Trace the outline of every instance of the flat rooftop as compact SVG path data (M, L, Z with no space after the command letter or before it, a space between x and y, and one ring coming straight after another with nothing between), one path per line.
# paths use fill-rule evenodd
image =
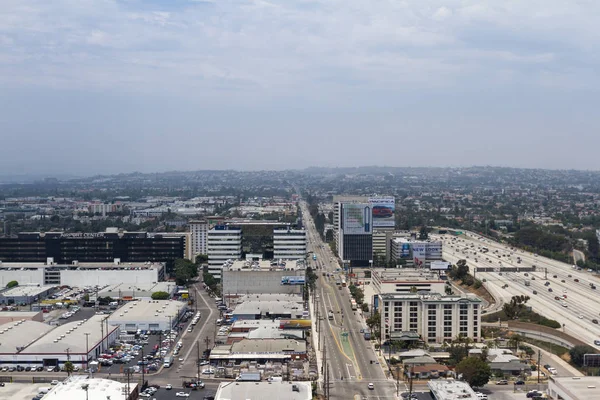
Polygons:
M44 398L66 400L95 400L122 399L124 396L124 390L126 390L127 384L118 382L113 380L97 378L89 379L85 376L74 376L64 381L63 384L52 386L50 392L44 396ZM130 391L136 390L137 383L130 383ZM87 385L87 391L83 388Z
M272 294L258 294L244 295L237 297L236 303L240 304L249 301L289 301L298 303L303 304L302 296L297 294L284 294L274 293Z
M14 321L0 325L0 353L9 354L14 354L17 348L26 348L36 341L44 337L48 332L52 331L54 327L41 322L27 320L23 321Z
M554 385L555 385L567 394L571 395L571 398L576 399L600 399L600 377L596 376L570 377L559 377L551 376L550 379Z
M121 263L117 264L109 262L86 263L68 264L57 264L33 263L12 263L0 262L0 270L33 270L51 268L58 269L89 270L87 269L102 270L133 270L153 269L163 267L165 264L158 262Z
M124 296L141 297L150 297L154 292L163 291L171 294L177 286L174 282L156 282L158 283L138 284L134 284L122 283L108 286L108 287L98 292L98 297L103 297L120 298Z
M250 400L262 400L266 396L273 399L300 400L312 400L312 393L311 382L283 382L224 382L220 384L215 395L215 400L235 400L239 399ZM297 391L292 389L295 384Z
M0 296L7 297L25 297L23 296L33 297L41 294L55 287L51 285L37 285L35 286L17 286L1 293Z
M420 300L424 302L437 302L441 301L446 302L458 302L462 301L467 302L475 302L479 303L482 301L479 297L474 294L470 293L465 293L461 295L444 295L437 293L418 294L410 293L383 293L379 296L385 301L404 300Z
M382 283L395 283L409 281L427 281L446 282L441 280L439 274L431 272L427 269L405 268L401 268L403 269L380 271L372 271L372 279L380 281Z
M103 338L103 332L105 337L107 336L105 319L106 315L95 315L86 320L69 322L56 327L38 340L22 351L23 354L38 354L43 353L50 354L65 353L67 348L69 348L70 353L76 353L85 354L87 349L91 349L99 343ZM86 337L85 333L89 333L87 345L90 346L86 348ZM109 327L110 333L118 327Z
M435 399L454 400L476 400L477 397L473 389L465 382L453 380L447 380L430 380L428 383L428 387L433 392Z
M243 272L266 271L283 271L291 269L304 271L306 267L304 261L300 262L292 261L285 261L285 264L276 262L278 260L248 261L238 260L233 262L230 266L224 265L223 267L223 271L238 271Z
M168 321L170 316L173 317L179 315L181 309L188 306L184 303L179 301L169 300L139 300L126 303L109 316L109 324L121 324L127 321L140 321L149 322Z
M252 300L250 301L246 301L236 306L232 314L235 316L238 315L247 315L268 314L272 315L285 314L289 314L293 317L301 316L304 310L303 306L294 301L268 301Z

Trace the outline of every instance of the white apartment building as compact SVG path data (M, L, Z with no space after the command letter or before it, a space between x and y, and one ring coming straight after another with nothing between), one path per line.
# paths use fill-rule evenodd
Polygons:
M207 249L208 257L208 272L212 274L216 279L221 279L222 265L228 260L237 260L241 258L242 252L242 233L241 229L231 228L224 226L218 226L208 231Z
M274 253L273 258L276 260L282 259L287 260L305 259L307 250L306 237L306 231L302 229L274 229L273 234Z
M191 235L191 250L193 257L200 254L207 254L208 250L208 236L209 226L208 221L204 220L194 220L189 222L189 228Z
M414 294L387 293L378 295L378 307L381 313L381 339L384 343L391 335L392 340L407 340L406 337L413 337L417 335L426 343L441 343L452 340L460 335L470 338L476 342L480 341L481 317L481 299L474 295L449 296L433 293L424 295Z

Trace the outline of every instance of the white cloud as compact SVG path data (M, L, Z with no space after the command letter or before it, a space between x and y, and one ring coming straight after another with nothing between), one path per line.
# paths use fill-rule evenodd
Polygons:
M488 77L503 76L503 84L511 83L547 86L548 79L535 78L541 71L550 71L554 82L566 82L573 88L574 71L580 63L598 67L595 51L600 41L600 31L593 16L600 14L600 3L574 4L565 0L509 0L502 2L463 0L396 1L388 0L372 3L356 0L239 0L172 2L165 0L163 8L154 1L152 6L140 1L10 0L0 11L0 45L11 48L4 58L12 61L0 67L0 81L13 85L44 84L87 87L121 87L143 91L180 90L187 88L218 94L223 90L233 91L242 96L274 96L295 91L310 96L325 91L375 89L404 90L408 87L422 89L471 85L474 80L481 84Z

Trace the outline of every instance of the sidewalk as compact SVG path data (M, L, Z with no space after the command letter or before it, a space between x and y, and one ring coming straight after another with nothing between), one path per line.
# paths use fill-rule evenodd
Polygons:
M323 369L322 350L319 350L321 347L319 343L320 336L317 333L317 325L316 312L312 301L310 299L309 304L309 310L312 322L311 327L311 333L312 341L317 363L318 375L318 379L317 381L320 388L322 389L323 383L323 375L322 373ZM320 326L323 327L323 325Z

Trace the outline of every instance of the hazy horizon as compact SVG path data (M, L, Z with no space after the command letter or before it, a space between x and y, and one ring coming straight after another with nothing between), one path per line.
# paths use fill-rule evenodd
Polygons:
M292 0L288 1L246 0L131 0L79 1L7 0L0 11L0 116L2 145L0 175L90 175L141 172L212 170L278 170L361 165L432 167L461 167L490 165L521 168L600 170L600 135L593 134L600 121L597 110L600 85L600 61L595 50L600 39L596 16L600 14L600 3L572 4L557 0L508 1L485 5L473 0L385 2L370 4L354 0Z

